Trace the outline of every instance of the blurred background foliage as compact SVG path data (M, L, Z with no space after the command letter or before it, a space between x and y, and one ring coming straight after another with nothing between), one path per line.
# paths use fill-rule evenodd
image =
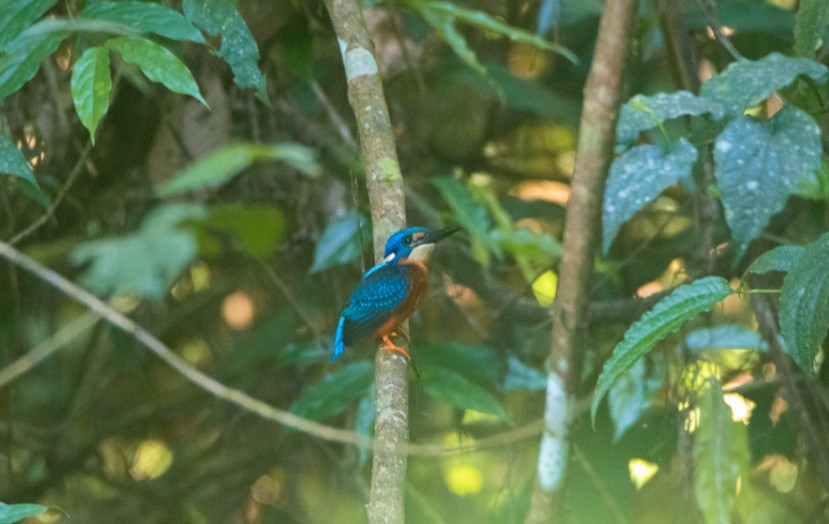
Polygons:
M337 313L362 272L372 265L369 212L339 49L322 2L239 0L238 11L227 1L159 3L186 16L166 24L139 23L114 7L70 2L31 2L27 17L15 18L20 31L42 19L54 22L45 60L30 80L2 93L2 130L34 169L37 187L23 175L0 178L0 237L12 240L58 202L47 222L18 242L19 249L113 302L200 370L275 406L365 435L373 431L373 345L351 348L336 365L329 365ZM432 290L411 322L413 356L423 376L411 376L411 441L452 446L497 441L475 452L409 459L406 512L411 522L521 522L535 478L557 264L584 87L603 3L569 0L456 2L402 0L364 3L386 90L405 182L408 223L434 227L457 222L466 231L439 245L432 264ZM39 522L364 522L370 471L368 452L282 428L205 394L122 332L100 322L0 392L0 500L61 507L34 518ZM739 512L744 522L815 522L826 517L826 491L804 453L765 344L758 336L746 298L736 294L665 341L614 385L593 429L588 416L590 391L609 352L648 303L629 298L654 296L708 270L708 255L700 251L693 199L683 186L675 184L626 223L596 262L590 341L583 372L585 400L575 424L567 504L573 522L701 522L719 488L693 463L723 451L746 472L751 485L725 487L741 494ZM733 61L708 28L698 2L642 2L624 97L683 89L659 19L670 9L685 23L704 79ZM86 312L43 282L4 263L0 268L0 362L11 363ZM796 0L720 0L715 12L736 47L749 59L793 51ZM770 228L769 237L811 241L829 225L824 199L792 199ZM101 21L130 27L180 58L197 86L162 71L153 77L124 37ZM112 51L112 96L84 101L77 60L96 45ZM807 406L816 428L828 428L823 371ZM104 69L94 69L99 52L89 55L87 86L106 85ZM7 72L18 41L7 35L0 70ZM84 29L56 27L54 20L86 20ZM715 270L729 280L740 274L726 263ZM826 130L825 100L812 114ZM714 223L718 242L728 238L720 217ZM827 62L826 40L819 40L818 61Z

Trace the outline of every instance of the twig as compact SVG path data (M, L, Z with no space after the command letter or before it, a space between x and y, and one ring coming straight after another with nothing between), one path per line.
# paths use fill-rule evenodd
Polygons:
M708 24L717 39L734 59L739 60L744 58L742 54L736 49L728 38L724 33L721 25L716 17L714 10L715 0L696 0L706 18Z
M334 106L326 94L322 89L316 80L312 80L310 84L313 91L318 100L323 106L328 114L330 119L343 141L348 145L350 149L356 149L357 145L348 126L345 121Z

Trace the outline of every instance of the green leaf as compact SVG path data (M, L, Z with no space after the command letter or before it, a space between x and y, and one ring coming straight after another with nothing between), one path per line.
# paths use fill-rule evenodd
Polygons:
M727 115L734 116L742 115L745 110L765 100L776 91L793 83L798 76L805 75L815 80L822 79L827 73L827 67L810 59L787 57L778 53L772 53L757 61L739 60L731 64L721 73L713 77L703 84L700 96L719 102L724 106Z
M223 246L227 245L238 251L260 258L264 258L272 254L284 239L285 225L284 215L281 210L273 207L250 205L222 205L209 208L205 219L193 224L200 255L208 257L219 255L223 250Z
M642 414L652 405L654 394L660 385L660 381L647 378L645 360L640 357L627 372L621 375L608 392L608 400L610 416L615 425L613 441L617 442L631 426L637 422Z
M315 151L308 147L292 143L267 144L251 143L237 143L222 147L198 159L183 169L172 175L171 179L161 184L156 191L157 196L165 198L200 189L216 187L230 180L255 163L268 162L284 162L309 176L317 176L320 171Z
M782 336L786 343L784 348L804 371L811 373L814 369L814 362L829 327L829 272L826 267L829 256L829 232L813 243L806 245L804 251L784 279L780 300L780 310L779 317Z
M695 329L686 335L685 345L689 350L696 351L719 349L741 349L765 351L769 348L758 332L737 324Z
M673 93L660 93L653 96L636 95L622 106L616 129L616 139L617 145L626 147L636 142L641 132L657 127L669 120L687 115L694 116L704 114L710 114L716 119L721 119L724 114L724 109L720 103L714 100L696 96L687 91L678 91Z
M482 75L486 75L486 68L479 62L475 53L469 46L464 35L456 28L454 18L450 15L435 10L425 9L421 9L420 12L424 19L440 34L443 39L452 49L456 55L470 67Z
M733 293L727 281L720 277L709 276L679 287L655 305L653 309L646 313L628 329L622 341L614 348L612 356L606 362L598 379L591 407L591 416L594 421L600 402L619 377L629 370L641 357L652 349L655 344L679 328L698 313L710 310L715 304Z
M346 264L359 257L363 250L364 243L370 243L372 238L369 221L355 210L348 210L345 214L336 218L329 223L315 247L314 258L310 273L315 273L339 265Z
M0 174L6 174L16 176L23 179L34 187L41 191L31 169L22 153L12 141L4 134L0 133Z
M36 25L32 27L7 44L0 57L0 103L19 89L35 75L46 58L57 50L62 40L67 36L67 32L41 32Z
M508 252L517 258L521 258L531 262L548 264L561 256L562 248L561 244L549 234L536 232L528 229L514 229L506 231L498 229L492 232L491 236L503 250Z
M462 409L470 409L495 415L504 421L508 420L507 414L496 398L487 390L467 378L462 374L452 369L428 366L423 365L422 370L424 388L427 394L436 399Z
M741 116L730 122L716 140L714 149L715 175L723 195L724 215L736 243L737 259L741 257L749 243L760 235L772 216L782 210L789 195L795 192L802 182L812 177L820 162L821 150L820 128L808 114L793 106L787 106L762 124L751 117Z
M370 393L373 387L374 369L373 362L363 361L348 364L334 373L328 374L320 381L304 389L299 397L291 404L291 411L298 415L312 420L319 421L341 414L354 402Z
M761 274L773 271L789 272L800 258L806 249L803 246L791 245L779 246L764 253L754 260L744 272L744 276L751 274Z
M492 364L496 359L494 350L489 347L465 344L459 342L451 341L448 342L418 345L416 349L416 363L425 367L448 369L460 374L469 380L486 387L494 387L497 380L496 368Z
M821 160L819 168L814 172L814 176L810 177L799 185L796 192L798 196L809 199L822 201L829 200L829 165L825 160Z
M135 233L121 237L110 237L80 245L71 252L70 259L73 264L92 263L80 278L85 286L101 294L127 295L132 294L158 299L162 298L175 279L197 254L197 246L193 236L179 227L183 221L204 219L205 213L203 206L188 204L173 204L159 207L150 212Z
M682 180L690 180L692 167L698 157L696 149L685 138L680 138L666 151L661 146L645 145L634 147L614 160L611 166L604 197L603 208L603 235L602 244L603 252L607 253L619 228L645 205L653 200L668 187Z
M184 0L183 5L184 13L189 20L212 36L221 36L222 41L219 56L227 62L234 74L234 82L241 88L255 87L257 91L257 96L263 103L268 104L265 78L260 71L257 65L260 57L258 47L244 20L232 2L228 0Z
M11 505L0 502L0 524L13 524L25 518L35 516L46 512L49 508L45 506L37 504L11 504Z
M466 230L471 234L473 241L477 244L478 250L473 243L473 254L478 261L485 265L488 261L488 256L484 248L500 257L502 253L499 245L490 234L491 222L485 208L475 201L470 191L458 181L450 177L436 177L431 181L439 190L443 198L452 210L454 219Z
M820 38L820 34L829 22L829 3L824 0L801 0L799 6L795 19L794 35L795 37L795 50L796 54L810 58L814 57Z
M510 356L508 360L508 365L507 372L504 379L503 391L522 390L527 390L532 391L545 389L547 382L546 374L526 365L514 356Z
M0 11L0 50L2 50L6 44L14 39L37 20L56 3L56 0L15 0L17 1L4 2Z
M702 392L697 400L700 415L699 424L695 432L693 452L695 462L694 475L694 484L697 503L707 523L727 524L734 521L737 504L737 480L741 482L741 496L748 492L750 457L748 441L748 429L746 425L732 420L730 407L724 401L721 388L717 385L711 385Z
M112 87L110 72L110 63L107 49L100 47L94 47L86 50L75 63L71 80L71 92L76 111L83 125L89 130L91 139L94 144L96 128L109 108L109 99Z
M132 37L119 37L107 41L104 46L119 53L124 61L137 65L148 79L160 83L174 92L192 96L203 104L207 106L191 73L184 63L170 51L164 47L148 39Z
M90 4L79 14L80 18L105 20L128 26L141 33L153 33L172 40L189 41L200 43L205 43L204 38L197 28L181 14L158 3L129 0L122 0L118 2L98 2Z

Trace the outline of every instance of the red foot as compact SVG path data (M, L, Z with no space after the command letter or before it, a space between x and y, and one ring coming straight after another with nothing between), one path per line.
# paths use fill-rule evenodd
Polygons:
M404 356L407 362L411 360L411 358L407 350L395 344L389 337L389 335L384 335L382 338L384 345L379 349L394 351ZM408 334L404 336L408 341Z

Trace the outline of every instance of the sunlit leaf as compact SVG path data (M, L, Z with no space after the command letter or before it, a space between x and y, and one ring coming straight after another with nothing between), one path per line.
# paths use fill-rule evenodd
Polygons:
M372 237L368 220L357 212L349 209L345 214L329 223L316 245L314 253L314 260L310 272L315 273L337 265L345 264L359 257L363 250L364 245L371 242Z
M216 187L227 182L255 163L270 162L284 162L312 177L319 174L316 152L308 147L292 143L265 144L253 143L237 143L222 147L198 159L188 166L174 174L170 179L159 186L156 191L157 195L164 198L199 189Z
M738 117L729 124L717 138L714 149L715 173L721 192L725 218L735 240L737 256L741 257L749 243L760 235L772 216L783 209L790 194L794 193L803 181L811 177L819 165L821 153L821 130L808 114L792 106L787 106L766 122L759 122L748 116Z
M829 3L824 0L800 0L795 20L794 34L795 38L795 51L798 55L808 57L814 57L818 44L822 30L829 24Z
M779 316L782 335L786 343L784 348L804 371L813 372L814 362L829 328L829 272L826 265L829 260L829 232L814 242L805 246L805 250L785 277L780 300L780 312Z
M526 365L514 356L508 357L508 365L507 372L504 379L503 391L522 390L529 390L531 391L545 389L547 382L547 374Z
M244 20L241 16L233 2L229 0L184 0L183 5L184 13L190 21L212 36L221 36L222 41L219 55L227 62L234 74L234 82L241 88L255 87L257 91L257 97L266 104L268 103L265 78L257 66L260 57L258 47Z
M143 33L153 33L169 39L191 41L204 44L204 37L183 15L158 3L142 1L126 0L121 0L117 2L97 2L88 4L80 14L81 18L105 20L125 25Z
M110 74L110 63L108 50L102 47L94 47L88 49L79 57L74 66L71 81L71 92L76 111L83 125L89 130L91 139L94 143L96 128L108 110L110 93L112 88L112 82Z
M645 205L652 201L668 187L682 180L691 180L692 167L698 158L697 149L684 138L680 138L666 151L661 147L653 145L642 145L633 148L614 160L611 166L604 195L602 211L603 231L602 245L603 251L607 253L620 227Z
M610 417L614 424L614 431L613 440L618 441L630 427L638 421L642 414L652 405L654 393L660 387L660 381L647 377L645 360L640 357L627 372L621 375L608 392L608 401Z
M37 504L11 504L11 505L0 502L0 524L12 524L20 521L25 518L39 515L47 511L49 508L45 506Z
M598 379L591 407L591 415L594 420L600 402L619 377L629 370L643 355L651 350L656 343L677 330L686 322L699 313L709 310L717 303L734 292L724 278L709 276L679 287L655 305L653 309L647 312L627 330L623 340L614 348L612 356L606 362Z
M722 103L728 115L735 116L741 115L745 110L765 100L778 90L791 84L800 75L808 76L815 80L822 79L827 73L827 67L810 59L789 57L776 53L772 53L761 59L756 61L742 59L730 64L723 72L704 83L701 89L701 96Z
M223 251L223 246L232 248L255 257L263 258L272 254L281 242L284 236L285 223L282 211L272 207L248 205L244 206L234 205L213 206L208 209L206 218L193 225L199 247L199 253L204 256L216 256Z
M206 106L207 104L203 98L192 74L183 62L170 51L164 47L148 39L132 37L118 37L105 42L106 47L119 53L124 61L137 65L148 79L160 83L173 92L189 95L198 100Z
M476 383L470 380L462 374L452 369L428 366L423 365L422 374L425 391L432 397L461 409L470 409L495 415L504 421L508 420L507 414L494 395Z
M0 51L9 42L14 39L40 17L56 3L56 0L17 0L10 2L4 2L0 11Z
M132 294L158 299L162 298L174 280L196 255L197 246L193 235L179 228L183 221L203 219L206 213L202 206L190 204L173 204L159 207L150 212L136 232L126 236L106 238L80 245L71 252L70 259L75 265L91 263L81 279L85 286L101 294L125 295Z
M762 351L767 351L767 345L759 333L743 326L735 324L696 329L687 334L685 342L686 348L693 351L716 349L744 349Z
M337 371L326 375L322 380L304 389L299 397L291 404L291 411L298 415L312 420L319 421L341 414L354 402L369 394L373 386L374 372L373 362L363 361L348 364Z
M721 119L724 113L724 109L720 103L714 100L698 97L687 91L679 91L671 93L660 93L653 96L636 95L622 106L616 130L616 144L626 146L636 142L641 132L654 128L669 120L687 115L694 116L704 114L711 114L714 119Z
M702 392L697 400L699 411L699 424L694 435L694 484L697 503L707 523L717 524L734 522L737 508L737 483L739 478L741 496L745 496L749 489L749 479L750 455L748 439L748 429L745 424L732 420L731 410L723 399L723 394L720 385L712 384Z
M794 245L788 245L786 246L779 246L764 253L753 261L745 271L743 275L756 274L761 274L773 271L789 272L802 255L806 249L802 246Z
M532 262L549 264L561 256L561 244L549 234L536 232L528 229L514 229L507 231L497 229L490 234L503 250L510 253L516 257L520 257Z

